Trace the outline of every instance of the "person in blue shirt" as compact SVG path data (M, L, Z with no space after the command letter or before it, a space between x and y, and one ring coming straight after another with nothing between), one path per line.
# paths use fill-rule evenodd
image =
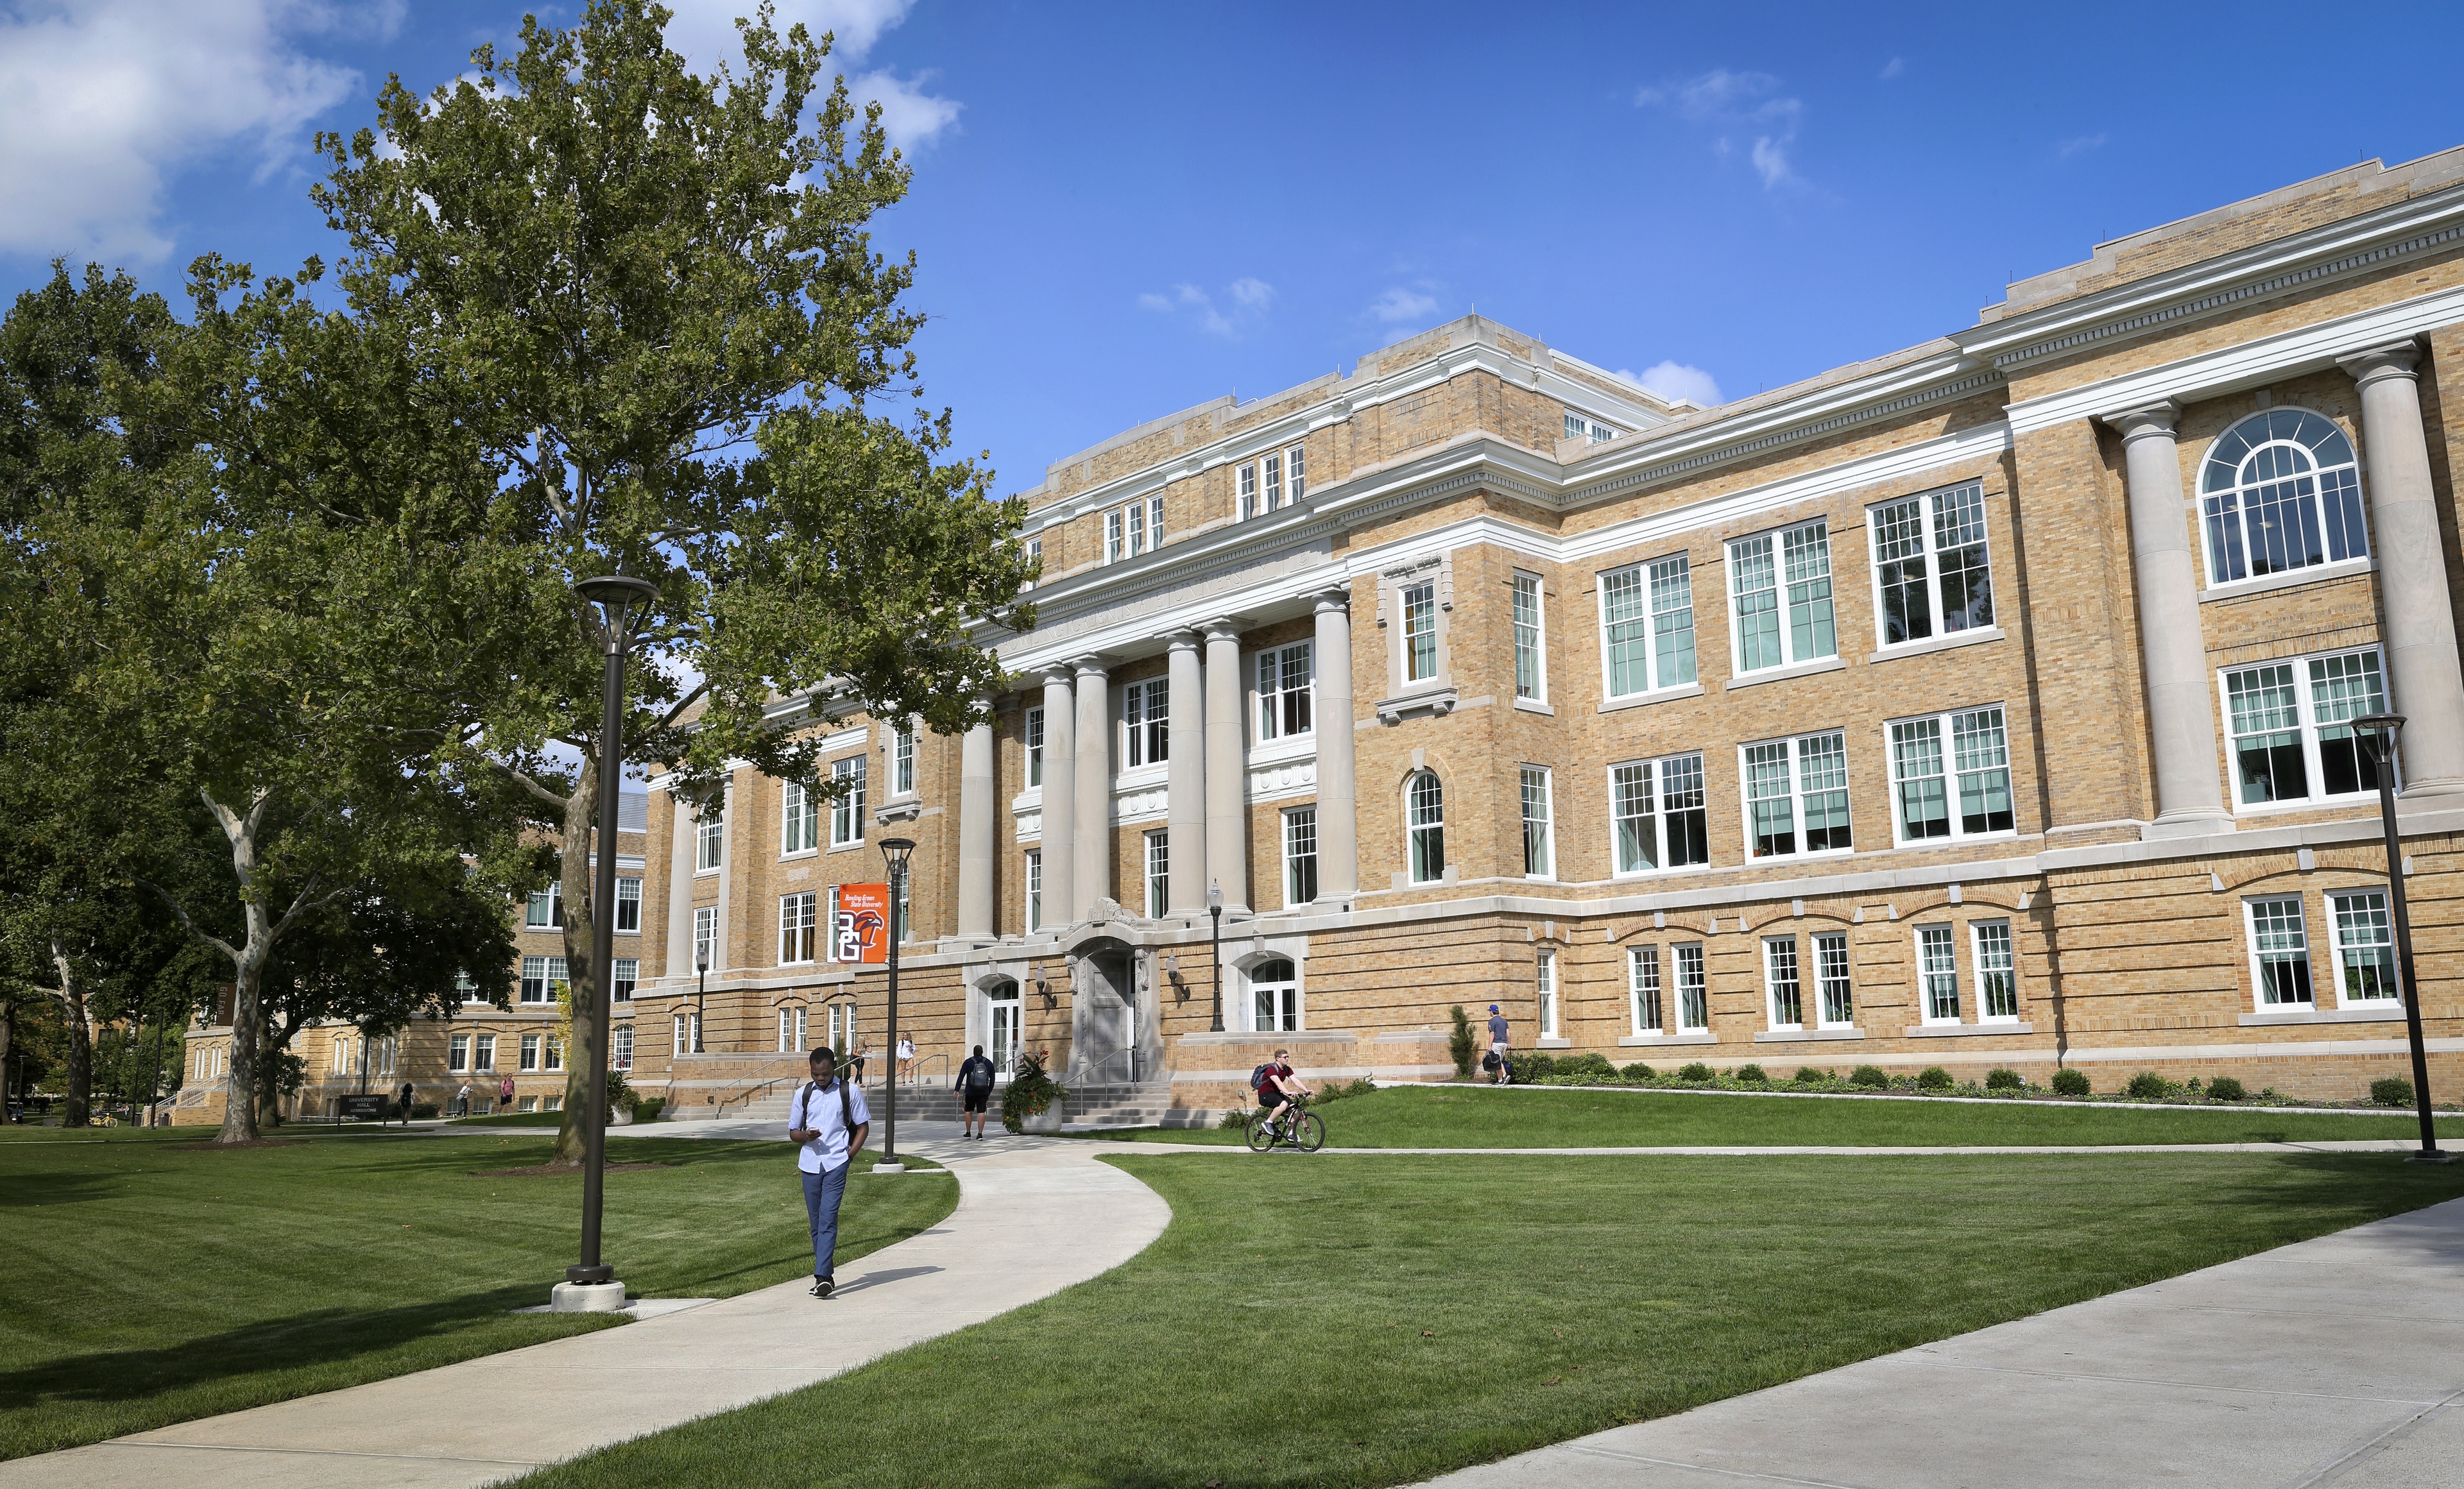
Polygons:
M826 1046L814 1049L809 1058L811 1080L800 1086L791 1102L788 1140L796 1145L814 1253L813 1297L827 1298L834 1288L833 1262L839 1211L853 1160L869 1137L869 1113L861 1090L837 1077L835 1053Z

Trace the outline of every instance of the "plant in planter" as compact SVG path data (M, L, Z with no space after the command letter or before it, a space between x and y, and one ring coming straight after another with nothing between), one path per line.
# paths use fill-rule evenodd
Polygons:
M1017 1066L1003 1096L1002 1120L1008 1132L1058 1132L1067 1090L1048 1076L1040 1053L1020 1055Z

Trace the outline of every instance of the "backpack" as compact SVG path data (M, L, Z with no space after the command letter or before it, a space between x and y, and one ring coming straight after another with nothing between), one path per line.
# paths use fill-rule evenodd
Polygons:
M1249 1087L1254 1091L1263 1091L1268 1072L1274 1068L1273 1062L1260 1063L1254 1067L1249 1080Z
M987 1090L994 1084L994 1071L990 1062L979 1059L970 1061L966 1072L966 1086L972 1090Z
M1484 1072L1493 1074L1497 1072L1502 1062L1499 1054L1493 1049L1483 1055L1481 1065Z

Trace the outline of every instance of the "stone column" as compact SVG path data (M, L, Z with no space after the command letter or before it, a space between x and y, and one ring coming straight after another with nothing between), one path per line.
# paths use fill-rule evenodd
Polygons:
M997 798L994 732L989 723L970 729L962 735L959 802L959 836L957 931L959 939L979 942L994 938L993 920Z
M2373 550L2379 577L2383 636L2388 666L2389 710L2407 715L2400 751L2405 797L2464 793L2464 685L2415 371L2421 349L2408 341L2342 359L2340 364L2355 378L2361 393Z
M1220 619L1205 625L1206 657L1205 675L1206 880L1221 887L1225 911L1245 914L1249 911L1247 821L1245 784L1243 679L1239 631L1233 620ZM1203 909L1203 889L1196 903Z
M2103 416L2123 436L2140 634L2156 781L2158 815L2143 831L2143 838L2183 836L2233 830L2219 779L2213 686L2204 646L2194 558L2181 478L2174 425L2180 405L2170 401Z
M695 821L689 803L671 791L672 823L668 915L666 976L672 978L690 978L693 973L692 950Z
M1316 736L1318 900L1349 902L1358 888L1353 684L1348 587L1338 587L1316 596L1313 659L1315 689L1313 723Z
M1089 920L1096 900L1111 896L1112 877L1111 817L1112 786L1111 710L1107 668L1100 658L1088 657L1074 663L1076 727L1074 818L1069 827L1073 834L1074 875L1069 891L1069 922Z
M1044 755L1040 803L1042 888L1042 920L1047 929L1071 924L1075 900L1074 874L1075 725L1071 672L1067 667L1055 667L1043 674Z
M1201 684L1200 634L1185 629L1169 637L1168 672L1168 865L1167 909L1171 914L1204 913L1208 838L1206 733L1207 709Z
M737 835L743 822L733 808L737 796L736 777L732 775L720 801L721 845L711 969L714 974L737 964L732 933L733 886L739 855ZM705 1028L705 1047L708 1032Z

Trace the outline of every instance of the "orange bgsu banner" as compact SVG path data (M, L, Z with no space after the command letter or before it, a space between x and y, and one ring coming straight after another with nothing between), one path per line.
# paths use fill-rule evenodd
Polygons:
M832 928L832 959L844 963L887 963L889 949L890 897L887 884L851 884L839 887L837 925Z

